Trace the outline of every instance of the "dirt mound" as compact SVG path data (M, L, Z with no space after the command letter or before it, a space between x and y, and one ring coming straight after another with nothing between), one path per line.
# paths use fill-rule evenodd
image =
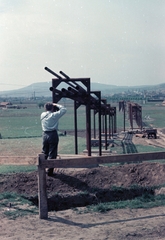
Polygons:
M165 183L165 165L158 163L140 163L138 164L127 164L109 168L110 167L101 167L89 169L82 169L78 170L72 169L60 169L51 177L47 177L47 192L49 200L49 210L62 210L74 207L83 206L94 203L100 202L124 200L125 199L131 199L147 191L151 192L153 191L151 187L161 185ZM0 175L0 192L15 192L24 195L37 205L38 203L38 187L37 172L31 172L29 173L20 173L4 175ZM134 185L139 186L139 188L129 188ZM123 187L121 188L114 188L116 187Z

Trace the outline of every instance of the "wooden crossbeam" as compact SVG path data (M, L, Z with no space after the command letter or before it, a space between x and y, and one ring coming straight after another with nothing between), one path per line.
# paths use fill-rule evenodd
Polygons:
M123 154L119 155L99 156L87 156L75 158L65 159L59 159L49 160L45 160L44 154L40 154L39 156L39 160L38 165L42 168L75 168L92 167L96 166L100 164L110 163L129 162L139 162L143 161L152 160L165 159L165 152L151 152L147 153L143 153Z

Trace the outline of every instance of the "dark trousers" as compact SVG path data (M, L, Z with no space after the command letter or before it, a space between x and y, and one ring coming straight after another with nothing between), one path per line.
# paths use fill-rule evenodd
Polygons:
M45 158L48 159L56 159L58 150L58 146L59 138L56 130L54 131L49 131L43 132L43 142L42 153L46 154L45 155ZM53 172L53 169L50 169L47 171L52 172Z

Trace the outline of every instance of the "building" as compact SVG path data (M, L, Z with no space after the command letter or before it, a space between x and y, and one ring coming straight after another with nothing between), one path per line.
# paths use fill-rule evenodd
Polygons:
M0 108L5 108L12 107L12 103L10 102L0 102Z

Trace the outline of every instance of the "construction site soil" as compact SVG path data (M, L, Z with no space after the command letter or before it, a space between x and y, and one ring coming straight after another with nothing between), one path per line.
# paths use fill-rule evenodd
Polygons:
M124 164L110 167L104 166L88 169L57 169L52 177L47 176L47 185L48 205L49 211L54 210L60 212L55 215L59 220L52 220L52 224L58 222L61 226L65 226L64 232L62 231L58 232L58 236L63 237L55 239L164 239L165 233L164 221L163 219L165 210L163 207L156 210L153 209L150 213L143 209L141 213L137 212L120 210L113 213L113 210L107 217L111 217L119 219L111 222L111 227L114 226L110 233L108 229L110 222L105 219L107 228L104 232L104 227L100 222L97 226L98 231L97 236L93 235L95 232L89 224L86 233L75 223L79 221L85 222L81 224L87 224L88 221L100 221L105 218L94 215L85 216L78 216L73 213L66 211L71 211L71 208L77 207L81 207L102 202L118 201L123 200L132 199L147 192L151 194L164 194L164 188L160 188L155 191L153 187L163 185L165 182L165 164L156 162L143 162L141 163L136 163ZM7 192L15 192L25 196L36 205L38 205L38 186L37 171L26 173L0 174L0 193ZM68 232L66 224L68 218L75 218L74 231L70 237L62 235L66 232ZM8 236L12 231L14 234L14 229L9 230L5 227L8 221L4 219L4 229L2 225L4 236ZM41 239L49 239L34 229L33 234L38 234L37 236ZM31 220L26 219L22 220L17 219L20 225L20 228L25 220L25 224L30 224ZM36 224L38 223L38 227L42 226L42 222L38 222L35 217L32 217ZM79 230L83 237L79 237L75 234ZM142 142L146 140L138 138L134 140ZM122 219L127 219L128 215L130 223L125 220L119 220ZM123 223L122 231L118 231ZM61 210L64 210L62 216ZM18 238L10 238L14 240ZM55 217L52 214L52 219ZM87 231L91 229L90 233ZM51 224L49 221L49 227Z
M89 169L79 169L81 170L71 169L65 170L59 169L52 177L47 176L47 189L49 210L64 210L75 207L80 207L92 204L96 204L102 202L106 202L123 200L132 199L147 192L154 194L153 186L158 186L165 183L165 165L158 163L141 163L137 164L126 164L115 167L100 167ZM0 192L15 192L25 196L35 204L38 205L38 189L37 172L32 172L28 173L19 173L3 175L0 176L1 187ZM139 186L138 188L132 186Z

